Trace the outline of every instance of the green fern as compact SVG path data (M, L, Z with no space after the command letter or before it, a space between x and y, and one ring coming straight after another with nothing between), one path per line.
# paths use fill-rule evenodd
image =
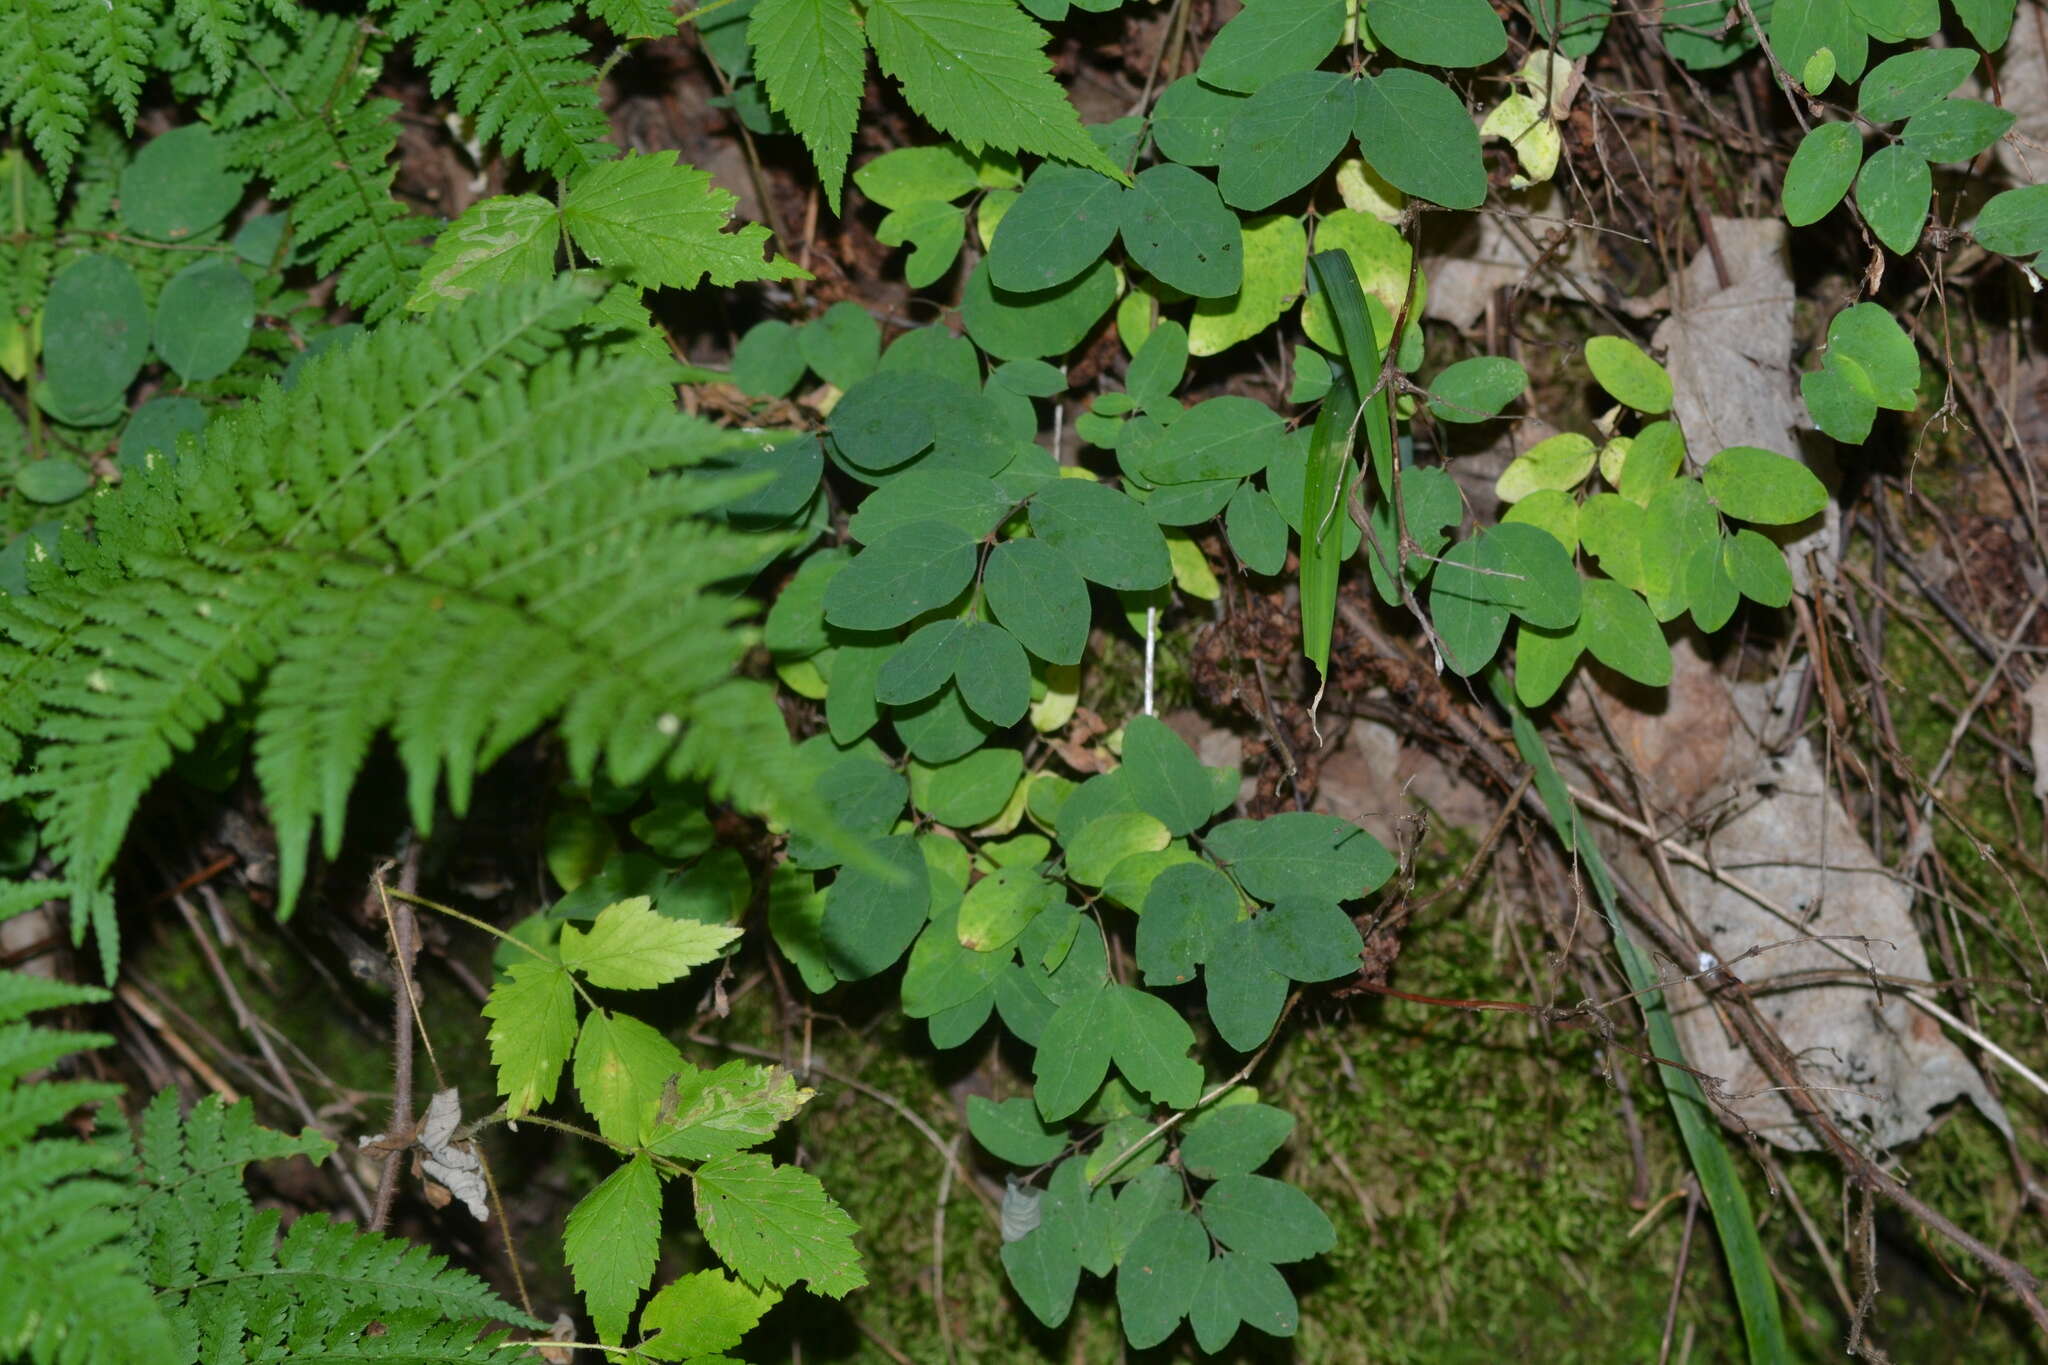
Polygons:
M254 704L255 767L280 837L282 905L290 907L305 877L308 840L317 824L336 853L350 787L374 735L389 729L408 772L412 818L427 826L442 782L459 814L477 772L545 722L557 718L572 770L630 784L654 772L711 778L715 792L766 809L797 794L775 754L788 748L766 687L728 680L748 637L733 627L741 606L715 585L752 571L767 546L706 516L743 485L684 468L751 442L674 412L658 361L572 337L595 288L575 280L479 298L421 321L389 322L305 368L295 384L214 421L199 450L99 495L93 541L68 535L58 564L31 564L32 595L0 603L0 629L17 651L0 659L0 687L31 693L37 704L0 708L0 721L30 721L34 767L14 784L38 800L45 844L70 884L75 929L96 928L110 977L117 957L108 876L140 797L171 760L232 709ZM749 767L734 762L733 730L746 732Z
M24 1357L35 1365L149 1365L175 1358L174 1336L143 1277L129 1239L135 1192L125 1175L132 1159L126 1139L35 1136L76 1109L116 1098L120 1086L48 1079L24 1085L21 1078L74 1052L108 1045L106 1036L51 1030L23 1022L31 1012L103 1000L106 992L15 973L0 973L0 1359Z
M387 43L340 16L309 16L298 31L272 30L251 46L244 76L223 95L217 111L222 125L237 129L231 159L267 180L275 197L292 201L294 233L321 275L337 274L336 297L376 322L402 305L428 249L420 239L432 223L412 216L391 194L399 127L395 101L370 97Z
M415 56L432 72L432 89L437 98L452 93L459 111L474 122L476 137L517 153L527 166L566 180L573 172L609 158L615 150L604 141L609 129L598 102L593 70L580 59L589 44L563 28L575 15L569 3L525 3L521 0L374 0L374 8L390 14L385 26L397 37L414 39Z
M60 186L66 177L91 109L90 91L83 73L85 62L76 49L73 16L82 0L12 0L0 9L0 110L12 126L22 128Z
M230 1107L209 1096L181 1121L174 1092L158 1094L144 1115L140 1148L143 1194L136 1211L136 1236L165 1313L187 1338L186 1359L269 1361L302 1360L474 1361L495 1350L502 1338L479 1336L481 1324L494 1320L532 1326L532 1321L496 1297L482 1282L416 1245L332 1223L324 1214L307 1214L280 1238L276 1210L255 1210L242 1186L242 1170L252 1162L301 1155L323 1162L334 1146L311 1130L294 1137L257 1126L247 1101Z

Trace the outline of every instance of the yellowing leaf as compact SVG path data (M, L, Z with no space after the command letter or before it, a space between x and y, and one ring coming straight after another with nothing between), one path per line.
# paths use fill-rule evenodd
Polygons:
M1372 215L1344 209L1326 215L1318 224L1314 245L1317 252L1340 249L1349 256L1363 292L1386 307L1390 319L1400 314L1408 292L1412 251L1398 230ZM1337 352L1341 349L1326 302L1320 293L1310 295L1302 307L1302 323L1310 340L1326 351ZM1417 270L1415 277L1415 297L1408 316L1411 328L1421 315L1428 296L1427 277Z
M573 924L564 925L559 946L563 964L583 974L591 985L615 989L648 989L676 979L692 968L712 960L741 933L737 927L668 918L652 910L650 899L643 895L605 907L587 932Z
M1496 494L1505 502L1512 503L1539 489L1569 490L1576 487L1592 471L1598 457L1594 442L1580 433L1563 433L1541 442L1511 462L1496 482Z
M1346 209L1368 214L1390 224L1398 223L1405 209L1407 196L1388 182L1359 157L1349 157L1339 161L1334 180Z
M662 1155L697 1161L758 1146L814 1096L814 1090L798 1087L790 1073L781 1068L734 1061L710 1071L684 1067L677 1077L673 1092L662 1100L662 1111L649 1146Z
M1198 300L1188 327L1188 351L1193 356L1211 356L1263 332L1283 314L1289 304L1302 293L1308 241L1299 217L1288 214L1269 214L1245 220L1243 227L1243 284L1237 293L1223 298ZM1117 314L1121 333L1124 321L1122 307Z

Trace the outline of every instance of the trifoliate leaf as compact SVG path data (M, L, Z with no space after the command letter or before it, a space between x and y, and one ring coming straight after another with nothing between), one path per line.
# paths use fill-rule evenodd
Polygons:
M690 289L705 280L724 287L751 280L808 279L809 274L782 258L762 256L770 236L766 227L748 223L732 234L724 231L737 200L730 192L714 187L707 172L678 162L675 151L658 151L595 164L577 175L561 207L562 220L577 244L595 260L642 286Z
M867 1282L852 1240L856 1225L826 1193L816 1177L796 1167L775 1164L766 1156L754 1152L716 1158L700 1166L693 1175L698 1224L712 1250L746 1282L786 1287L805 1280L813 1291L836 1299Z
M430 256L420 271L419 284L405 306L414 311L428 311L443 304L458 302L478 292L550 278L554 272L555 254L560 245L560 223L554 203L537 195L500 196L481 199L437 236Z
M1122 179L1123 173L1084 132L1076 112L1052 76L1043 32L1008 0L871 0L865 7L865 32L882 69L901 83L905 99L935 128L975 151L987 146L1057 158Z
M571 923L563 926L559 948L564 965L583 974L591 985L614 989L648 989L674 981L692 968L712 961L742 932L736 927L669 918L654 911L648 896L621 901L602 910L588 932Z
M661 1193L658 1175L650 1159L642 1154L620 1167L586 1195L569 1213L563 1233L563 1254L603 1341L617 1343L627 1328L633 1309L654 1274L659 1241Z
M709 1269L680 1277L656 1292L642 1311L638 1327L643 1336L636 1350L657 1360L680 1361L724 1351L735 1346L782 1297L781 1290L770 1287L752 1288L719 1269Z
M553 1100L563 1064L568 1061L576 1036L575 995L568 971L553 961L531 959L513 963L502 980L494 983L481 1013L493 1021L488 1036L500 1094L506 1095L508 1116L515 1118Z
M685 1065L676 1074L673 1092L664 1092L648 1146L660 1155L696 1161L746 1150L763 1144L815 1094L811 1089L797 1086L788 1070L733 1060L709 1071Z
M647 1143L667 1082L686 1068L678 1048L658 1031L631 1017L596 1008L586 1015L576 1049L573 1076L580 1101L596 1121L600 1135L619 1146L632 1147Z
M781 113L809 148L832 210L840 212L842 185L865 81L866 47L858 15L848 0L758 0L749 19L747 36L754 52L754 65L774 109Z
M1335 1230L1326 1214L1299 1188L1268 1177L1246 1174L1228 1176L1216 1182L1203 1196L1202 1221L1224 1246L1266 1262L1283 1263L1308 1259L1326 1252L1335 1244Z

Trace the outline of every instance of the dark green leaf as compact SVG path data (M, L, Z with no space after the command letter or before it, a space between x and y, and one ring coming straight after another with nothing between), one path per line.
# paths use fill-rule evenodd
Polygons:
M148 141L120 177L119 212L122 224L133 234L167 242L182 242L222 222L241 199L246 178L228 168L227 142L203 124L188 124Z
M1262 489L1248 483L1240 486L1226 509L1226 529L1232 550L1255 574L1278 574L1285 566L1287 547L1287 525L1270 496Z
M1315 68L1334 48L1343 30L1346 12L1343 0L1251 0L1209 43L1198 73L1204 82L1224 90L1254 92L1282 76Z
M1451 208L1476 208L1484 201L1488 184L1476 126L1462 100L1440 81L1411 69L1392 68L1360 82L1357 94L1356 130L1362 155L1383 178L1405 192Z
M902 525L876 540L830 583L823 598L827 622L850 631L890 629L951 601L974 578L977 539L958 527L927 519Z
M1505 27L1486 0L1373 0L1365 14L1374 36L1396 55L1414 63L1457 68L1484 66L1507 51Z
M1034 654L1052 664L1078 664L1085 646L1091 618L1091 605L1085 580L1067 557L1042 540L1024 539L1001 542L988 557L982 583L992 613Z
M1180 323L1167 319L1158 323L1133 356L1125 378L1130 400L1140 408L1156 407L1169 403L1185 372L1188 356L1188 333Z
M1224 1269L1221 1279L1226 1286L1232 1305L1244 1324L1272 1336L1286 1338L1294 1336L1299 1326L1298 1304L1293 1293L1276 1267L1264 1260L1236 1252L1227 1252L1217 1261Z
M1116 270L1105 260L1099 259L1078 276L1054 288L1025 293L1003 290L993 282L986 259L968 277L961 314L969 334L984 351L1005 361L1061 355L1078 346L1117 299Z
M803 355L797 330L784 321L768 320L756 324L743 335L734 352L731 367L734 383L746 394L762 397L780 397L787 394L803 376L808 367Z
M904 706L930 696L950 680L960 659L969 627L967 622L952 619L928 623L918 629L891 653L876 678L875 699L887 704Z
M1227 931L1221 943L1211 950L1210 959L1204 970L1207 1003L1211 1022L1225 1043L1238 1052L1251 1052L1266 1042L1278 1020L1288 993L1288 978L1267 965L1254 939L1254 927L1250 921L1238 921Z
M56 274L45 297L42 328L44 369L50 392L68 413L96 412L120 401L141 366L149 347L149 317L139 282L130 266L107 255L85 254L72 261Z
M1373 835L1336 816L1305 812L1286 812L1261 820L1235 820L1217 827L1204 838L1207 846L1248 893L1269 902L1292 896L1337 901L1360 898L1383 884L1397 868L1393 858Z
M1174 81L1160 96L1153 108L1152 133L1161 154L1185 166L1216 166L1225 158L1225 128L1244 102L1245 96L1211 87L1192 75Z
M1030 705L1031 669L1023 648L1009 631L983 621L966 625L957 660L957 677L961 697L970 710L997 727L1006 727L1020 720Z
M1125 195L1124 188L1103 174L1048 162L1035 172L1022 193L1005 214L989 248L988 261L992 283L1004 290L1023 293L1049 289L1075 278L1102 257L1116 237L1119 224L1119 202Z
M1022 1167L1033 1167L1056 1158L1066 1148L1068 1137L1065 1128L1044 1124L1031 1100L1020 1097L995 1102L980 1096L971 1096L966 1103L970 1131L983 1148L1003 1161Z
M1136 961L1151 986L1182 984L1194 978L1196 966L1208 960L1216 943L1238 919L1239 898L1227 878L1206 862L1186 862L1167 867L1156 875L1144 899L1136 939Z
M1931 163L1964 162L1989 149L2010 129L2016 117L2013 112L1977 100L1956 98L1943 101L1913 116L1902 132L1903 144Z
M224 373L246 350L254 321L255 301L253 286L238 268L223 262L203 261L184 268L167 283L159 296L155 326L155 350L186 384L202 382Z
M1308 1259L1326 1252L1335 1244L1335 1230L1327 1217L1304 1192L1282 1181L1256 1175L1230 1175L1214 1183L1203 1197L1202 1219L1217 1239L1230 1249L1267 1262L1282 1263Z
M831 431L837 451L849 462L867 471L889 470L907 462L931 445L937 434L925 396L935 381L932 376L915 372L887 371L870 374L851 384L833 409Z
M1225 1256L1211 1260L1204 1269L1194 1302L1189 1310L1189 1322L1197 1344L1205 1353L1214 1354L1221 1352L1235 1336L1241 1321L1228 1285L1229 1269Z
M1670 652L1656 618L1639 595L1610 579L1588 579L1584 586L1584 615L1578 634L1594 658L1645 686L1658 687L1669 683L1671 671Z
M1134 1348L1143 1349L1157 1344L1169 1337L1191 1308L1209 1258L1209 1240L1195 1216L1177 1209L1160 1216L1144 1228L1129 1246L1117 1270L1117 1298L1126 1337Z
M1260 1103L1218 1104L1188 1124L1180 1149L1181 1165L1196 1178L1212 1180L1255 1171L1274 1155L1293 1132L1295 1117L1286 1111Z
M1215 298L1236 294L1243 281L1243 234L1236 215L1226 208L1214 182L1194 170L1167 162L1140 173L1118 207L1125 246L1133 262L1164 283L1196 297ZM1015 208L1004 220L1005 230L1014 217Z
M868 848L879 865L874 871L859 865L845 867L827 893L822 924L823 939L833 972L843 980L862 980L895 964L926 922L930 906L929 872L915 841L905 836L892 836L871 842Z
M1241 106L1225 127L1219 181L1222 198L1234 207L1251 211L1264 208L1309 184L1334 161L1350 138L1354 120L1354 81L1332 72L1301 71L1277 78Z
M2014 22L2017 8L2015 0L1953 0L1956 13L1980 48L1987 52L1996 52L2005 44Z
M1268 966L1296 981L1315 982L1337 979L1355 974L1360 967L1363 939L1350 917L1330 901L1292 897L1280 901L1255 919L1255 940Z
M1123 773L1129 792L1141 810L1157 818L1176 838L1190 833L1208 820L1210 813L1206 775L1198 757L1185 741L1156 717L1144 715L1133 718L1125 728Z
M820 318L805 325L799 330L799 348L809 367L828 382L842 389L848 389L874 371L879 353L880 329L875 320L860 306L847 300L832 305Z
M159 396L144 403L135 410L123 430L117 458L124 470L140 472L144 468L148 454L153 451L167 459L177 454L177 438L184 434L196 435L204 430L208 420L206 409L197 400L182 396Z
M1861 134L1854 124L1844 121L1821 123L1806 133L1788 166L1783 183L1783 207L1786 219L1792 226L1804 226L1818 221L1839 204L1850 188L1862 163Z
M1979 213L1973 232L1976 241L1987 250L2018 257L2032 256L2048 248L2048 185L2032 185L2001 192L1990 199Z
M1059 1327L1069 1315L1080 1274L1080 1260L1072 1239L1042 1225L1017 1241L1003 1244L1000 1255L1011 1283L1032 1313L1047 1327Z
M1430 618L1442 646L1446 665L1462 677L1476 673L1490 662L1501 644L1511 615L1502 601L1503 589L1490 580L1494 572L1479 538L1459 542L1442 557L1433 575L1429 596Z
M895 529L914 521L936 521L952 525L978 540L990 534L1012 505L1010 499L987 478L952 469L916 468L897 476L870 493L848 523L848 533L861 542L870 544Z
M1274 458L1285 458L1286 427L1278 414L1255 399L1224 395L1197 404L1156 435L1136 442L1127 453L1145 479L1155 483L1168 484L1245 477L1264 469Z
M1060 479L1040 491L1030 503L1030 523L1040 539L1066 557L1085 579L1124 591L1145 591L1166 584L1173 574L1165 539L1143 507L1122 493L1089 479Z
M1483 356L1457 362L1443 370L1429 385L1430 393L1429 411L1440 420L1453 423L1475 423L1496 416L1527 389L1529 375L1520 364L1508 358Z

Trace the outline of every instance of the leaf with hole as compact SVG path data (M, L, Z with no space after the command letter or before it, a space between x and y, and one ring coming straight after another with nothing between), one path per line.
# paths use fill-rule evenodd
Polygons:
M1236 215L1226 208L1214 182L1188 167L1165 163L1141 172L1118 204L1123 241L1133 263L1165 283L1191 296L1209 298L1225 297L1237 292L1243 282L1243 235Z

